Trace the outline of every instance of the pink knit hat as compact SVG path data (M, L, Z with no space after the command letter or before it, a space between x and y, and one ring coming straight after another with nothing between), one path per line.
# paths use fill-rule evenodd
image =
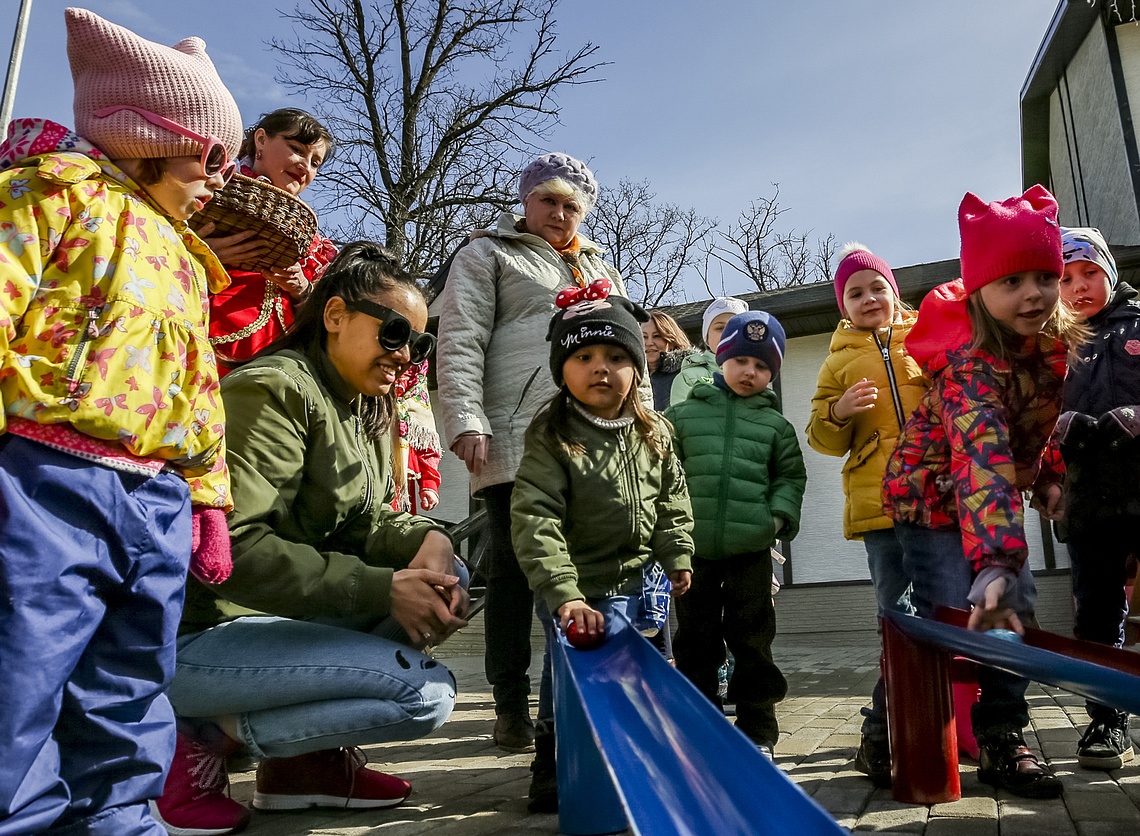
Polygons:
M961 274L965 291L971 293L999 278L1023 271L1044 271L1060 276L1064 271L1057 201L1044 186L1036 185L1026 190L1023 195L988 204L972 193L965 194L959 209L959 222L961 237Z
M872 270L883 276L893 289L896 299L899 297L899 289L890 267L885 261L872 253L864 245L852 242L844 246L840 253L840 261L835 274L834 282L837 302L842 313L846 314L843 302L843 295L846 283L853 274L862 270Z
M157 126L131 111L120 110L100 119L93 114L101 108L128 105L150 111L204 136L215 136L223 142L230 160L236 157L242 137L242 121L235 101L224 85L205 50L205 41L196 37L186 38L171 48L152 42L85 9L67 8L65 14L68 39L68 54L74 82L74 110L77 132L114 159L196 156L203 150L197 142Z

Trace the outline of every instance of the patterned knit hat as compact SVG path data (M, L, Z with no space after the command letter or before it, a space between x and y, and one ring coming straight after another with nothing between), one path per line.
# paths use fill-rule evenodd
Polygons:
M534 188L551 179L562 179L582 192L586 200L586 205L581 208L587 212L594 206L598 193L598 185L594 175L584 163L568 155L554 152L540 156L527 165L520 175L519 190L519 202L524 204L526 198Z
M563 384L563 364L578 348L601 343L618 345L626 350L639 370L645 370L646 361L641 324L649 321L649 316L642 307L621 296L611 295L612 285L609 279L601 278L585 288L567 288L559 293L555 301L557 308L548 328L547 340L551 343L550 366L553 378L558 387Z
M701 338L707 341L709 328L715 318L726 313L735 315L748 311L748 304L742 300L734 297L715 297L703 312ZM714 351L716 346L710 346Z
M1107 275L1111 287L1115 287L1118 280L1118 268L1101 232L1095 228L1062 228L1062 254L1065 265L1076 261L1083 260L1097 264Z
M846 311L843 301L845 286L851 275L862 270L872 270L883 276L893 289L896 299L899 297L899 289L890 267L885 261L872 253L863 245L856 242L850 242L841 249L839 255L840 260L835 274L834 283L836 296L840 311L846 316Z
M204 136L215 136L223 142L230 160L236 157L242 137L242 122L236 103L218 75L200 38L190 37L170 48L147 40L84 9L72 8L65 9L69 59L75 87L74 110L77 132L107 154L111 159L197 156L203 150L198 142L152 124L132 111L120 110L100 119L93 114L102 108L127 105L150 111Z
M1061 231L1057 220L1058 206L1052 194L1041 185L1034 185L1021 196L987 204L973 193L966 193L959 208L959 222L961 237L961 273L966 293L973 293L983 286L1000 278L1024 271L1044 271L1060 276L1064 269L1061 246Z
M727 323L716 351L717 364L722 366L728 359L739 356L751 356L764 362L771 371L773 381L778 375L781 367L786 345L786 336L783 327L773 315L761 310L752 310L735 316Z

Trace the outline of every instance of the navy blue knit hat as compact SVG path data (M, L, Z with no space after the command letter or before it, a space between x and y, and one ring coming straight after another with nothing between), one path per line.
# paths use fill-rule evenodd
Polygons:
M722 366L730 357L749 356L762 360L771 370L773 380L777 377L781 366L786 344L785 330L774 316L763 310L752 310L735 316L726 324L716 351L717 364Z

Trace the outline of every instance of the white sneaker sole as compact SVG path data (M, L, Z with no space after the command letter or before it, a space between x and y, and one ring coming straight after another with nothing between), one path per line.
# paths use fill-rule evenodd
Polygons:
M1124 764L1130 761L1134 758L1134 749L1130 746L1118 756L1104 757L1096 757L1078 754L1077 759L1080 766L1085 768L1103 770L1110 770L1122 768Z
M245 827L244 823L241 828L183 828L172 825L164 820L155 801L151 800L149 804L153 818L164 828L169 836L223 836L227 834L234 833Z
M403 803L407 797L395 799L368 799L348 798L325 795L294 795L268 794L255 791L252 802L253 809L271 811L279 811L305 809L313 807L340 809L379 809L397 806Z

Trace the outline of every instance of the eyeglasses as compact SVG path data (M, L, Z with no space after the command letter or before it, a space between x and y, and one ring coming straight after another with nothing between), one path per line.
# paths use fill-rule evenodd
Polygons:
M204 174L208 179L220 173L224 184L230 180L236 168L236 162L229 160L224 144L219 138L212 136L203 136L179 124L147 110L126 105L96 109L94 116L104 118L114 113L125 110L135 113L151 123L177 134L195 141L202 145L201 166Z
M414 331L408 319L394 310L367 300L361 300L349 303L346 299L346 305L359 311L382 321L378 334L378 342L386 351L395 352L408 345L411 363L418 364L424 361L434 350L436 342L434 335Z

